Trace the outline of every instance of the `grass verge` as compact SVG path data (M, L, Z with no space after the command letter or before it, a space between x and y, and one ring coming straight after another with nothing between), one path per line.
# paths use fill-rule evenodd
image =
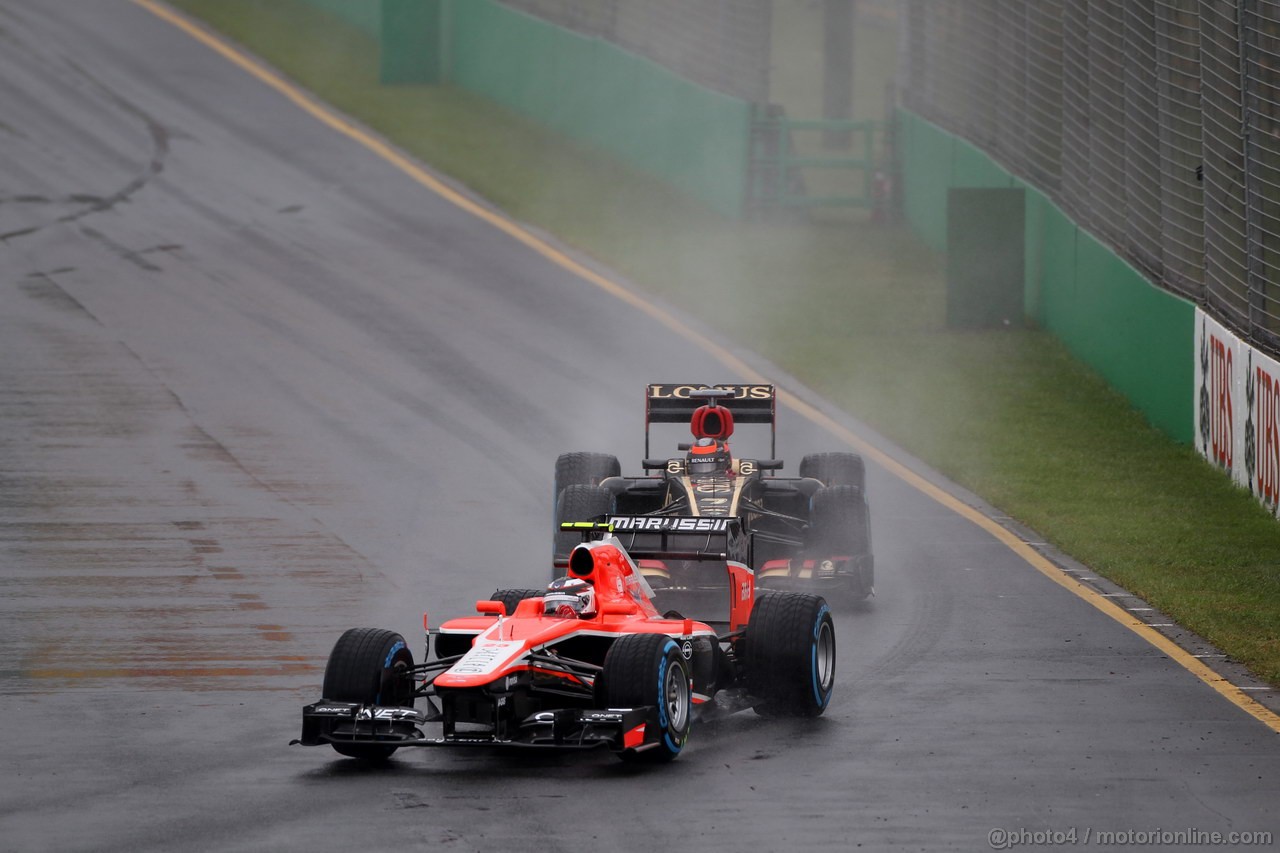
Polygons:
M291 0L170 0L241 43L329 102L508 211L606 263L649 292L692 306L712 306L701 320L754 341L757 351L947 475L1042 534L1054 545L1163 610L1275 685L1280 685L1280 524L1195 454L1151 428L1138 412L1050 336L1039 331L953 332L943 326L945 294L941 260L906 231L844 221L764 223L733 223L606 157L572 144L497 106L450 87L382 87L377 82L377 44L359 31Z

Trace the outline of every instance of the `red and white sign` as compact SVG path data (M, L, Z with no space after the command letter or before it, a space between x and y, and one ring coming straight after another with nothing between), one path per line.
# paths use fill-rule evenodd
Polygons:
M1271 359L1254 352L1247 380L1252 386L1252 399L1253 432L1256 442L1256 469L1251 477L1250 488L1259 499L1275 513L1280 505L1280 420L1277 416L1280 403L1280 365Z
M1206 459L1229 474L1235 482L1249 489L1273 514L1280 515L1280 363L1258 351L1197 308L1195 339L1196 364L1195 373L1195 432L1197 448Z

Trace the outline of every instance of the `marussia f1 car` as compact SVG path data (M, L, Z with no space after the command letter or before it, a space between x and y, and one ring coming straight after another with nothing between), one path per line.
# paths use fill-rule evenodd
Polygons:
M713 711L730 712L749 706L765 716L818 716L826 709L832 695L836 648L832 617L823 597L801 593L767 592L756 597L751 570L739 562L719 560L726 622L709 623L655 609L654 594L623 544L602 525L587 524L568 560L568 574L546 590L501 590L476 605L480 615L446 620L434 633L436 659L417 665L402 636L389 630L358 628L345 631L333 649L325 670L321 701L304 707L301 745L330 745L343 756L381 761L403 746L470 746L580 749L606 747L628 761L661 763L675 758L685 746L693 718ZM735 532L736 519L715 519L716 530L701 530L706 519L689 518L692 528L623 535L642 551L717 557Z
M645 457L649 457L650 427L656 423L688 423L695 441L678 445L684 456L643 460L644 476L622 477L617 457L601 453L581 452L562 454L556 462L555 509L556 530L565 522L610 519L622 530L627 523L655 529L678 516L706 519L738 518L745 533L745 552L734 555L753 570L762 588L819 592L834 598L858 600L874 594L874 570L863 459L855 453L833 452L808 455L801 460L798 479L774 476L783 465L782 460L735 458L727 445L737 423L770 425L770 456L776 458L776 392L772 384L736 385L651 384L646 392ZM691 580L680 564L645 561L640 567L653 585L687 585ZM563 566L573 539L557 531L554 564ZM630 516L645 516L636 522L618 519Z

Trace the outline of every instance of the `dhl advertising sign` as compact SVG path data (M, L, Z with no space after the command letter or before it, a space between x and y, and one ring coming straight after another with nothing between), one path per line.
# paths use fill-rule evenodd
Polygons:
M1196 311L1196 353L1195 387L1197 396L1195 433L1197 448L1203 456L1249 490L1275 515L1280 516L1280 363L1256 350L1201 311Z

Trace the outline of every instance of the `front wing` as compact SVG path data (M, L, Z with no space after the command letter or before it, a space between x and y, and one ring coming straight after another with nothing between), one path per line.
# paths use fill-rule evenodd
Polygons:
M605 746L617 751L632 749L639 751L657 743L661 732L656 725L657 709L653 706L619 709L565 709L541 711L531 714L516 725L485 731L460 730L446 721L445 717L433 703L428 711L415 708L370 706L353 703L321 701L304 707L302 737L292 743L308 746L330 744L400 746L536 747L562 749L589 749ZM424 730L424 726L441 723L441 734L431 737Z
M866 595L872 593L874 582L873 557L868 553L854 556L835 556L825 560L805 559L780 559L767 562L756 573L757 588L784 591L810 592L819 594L846 593Z

